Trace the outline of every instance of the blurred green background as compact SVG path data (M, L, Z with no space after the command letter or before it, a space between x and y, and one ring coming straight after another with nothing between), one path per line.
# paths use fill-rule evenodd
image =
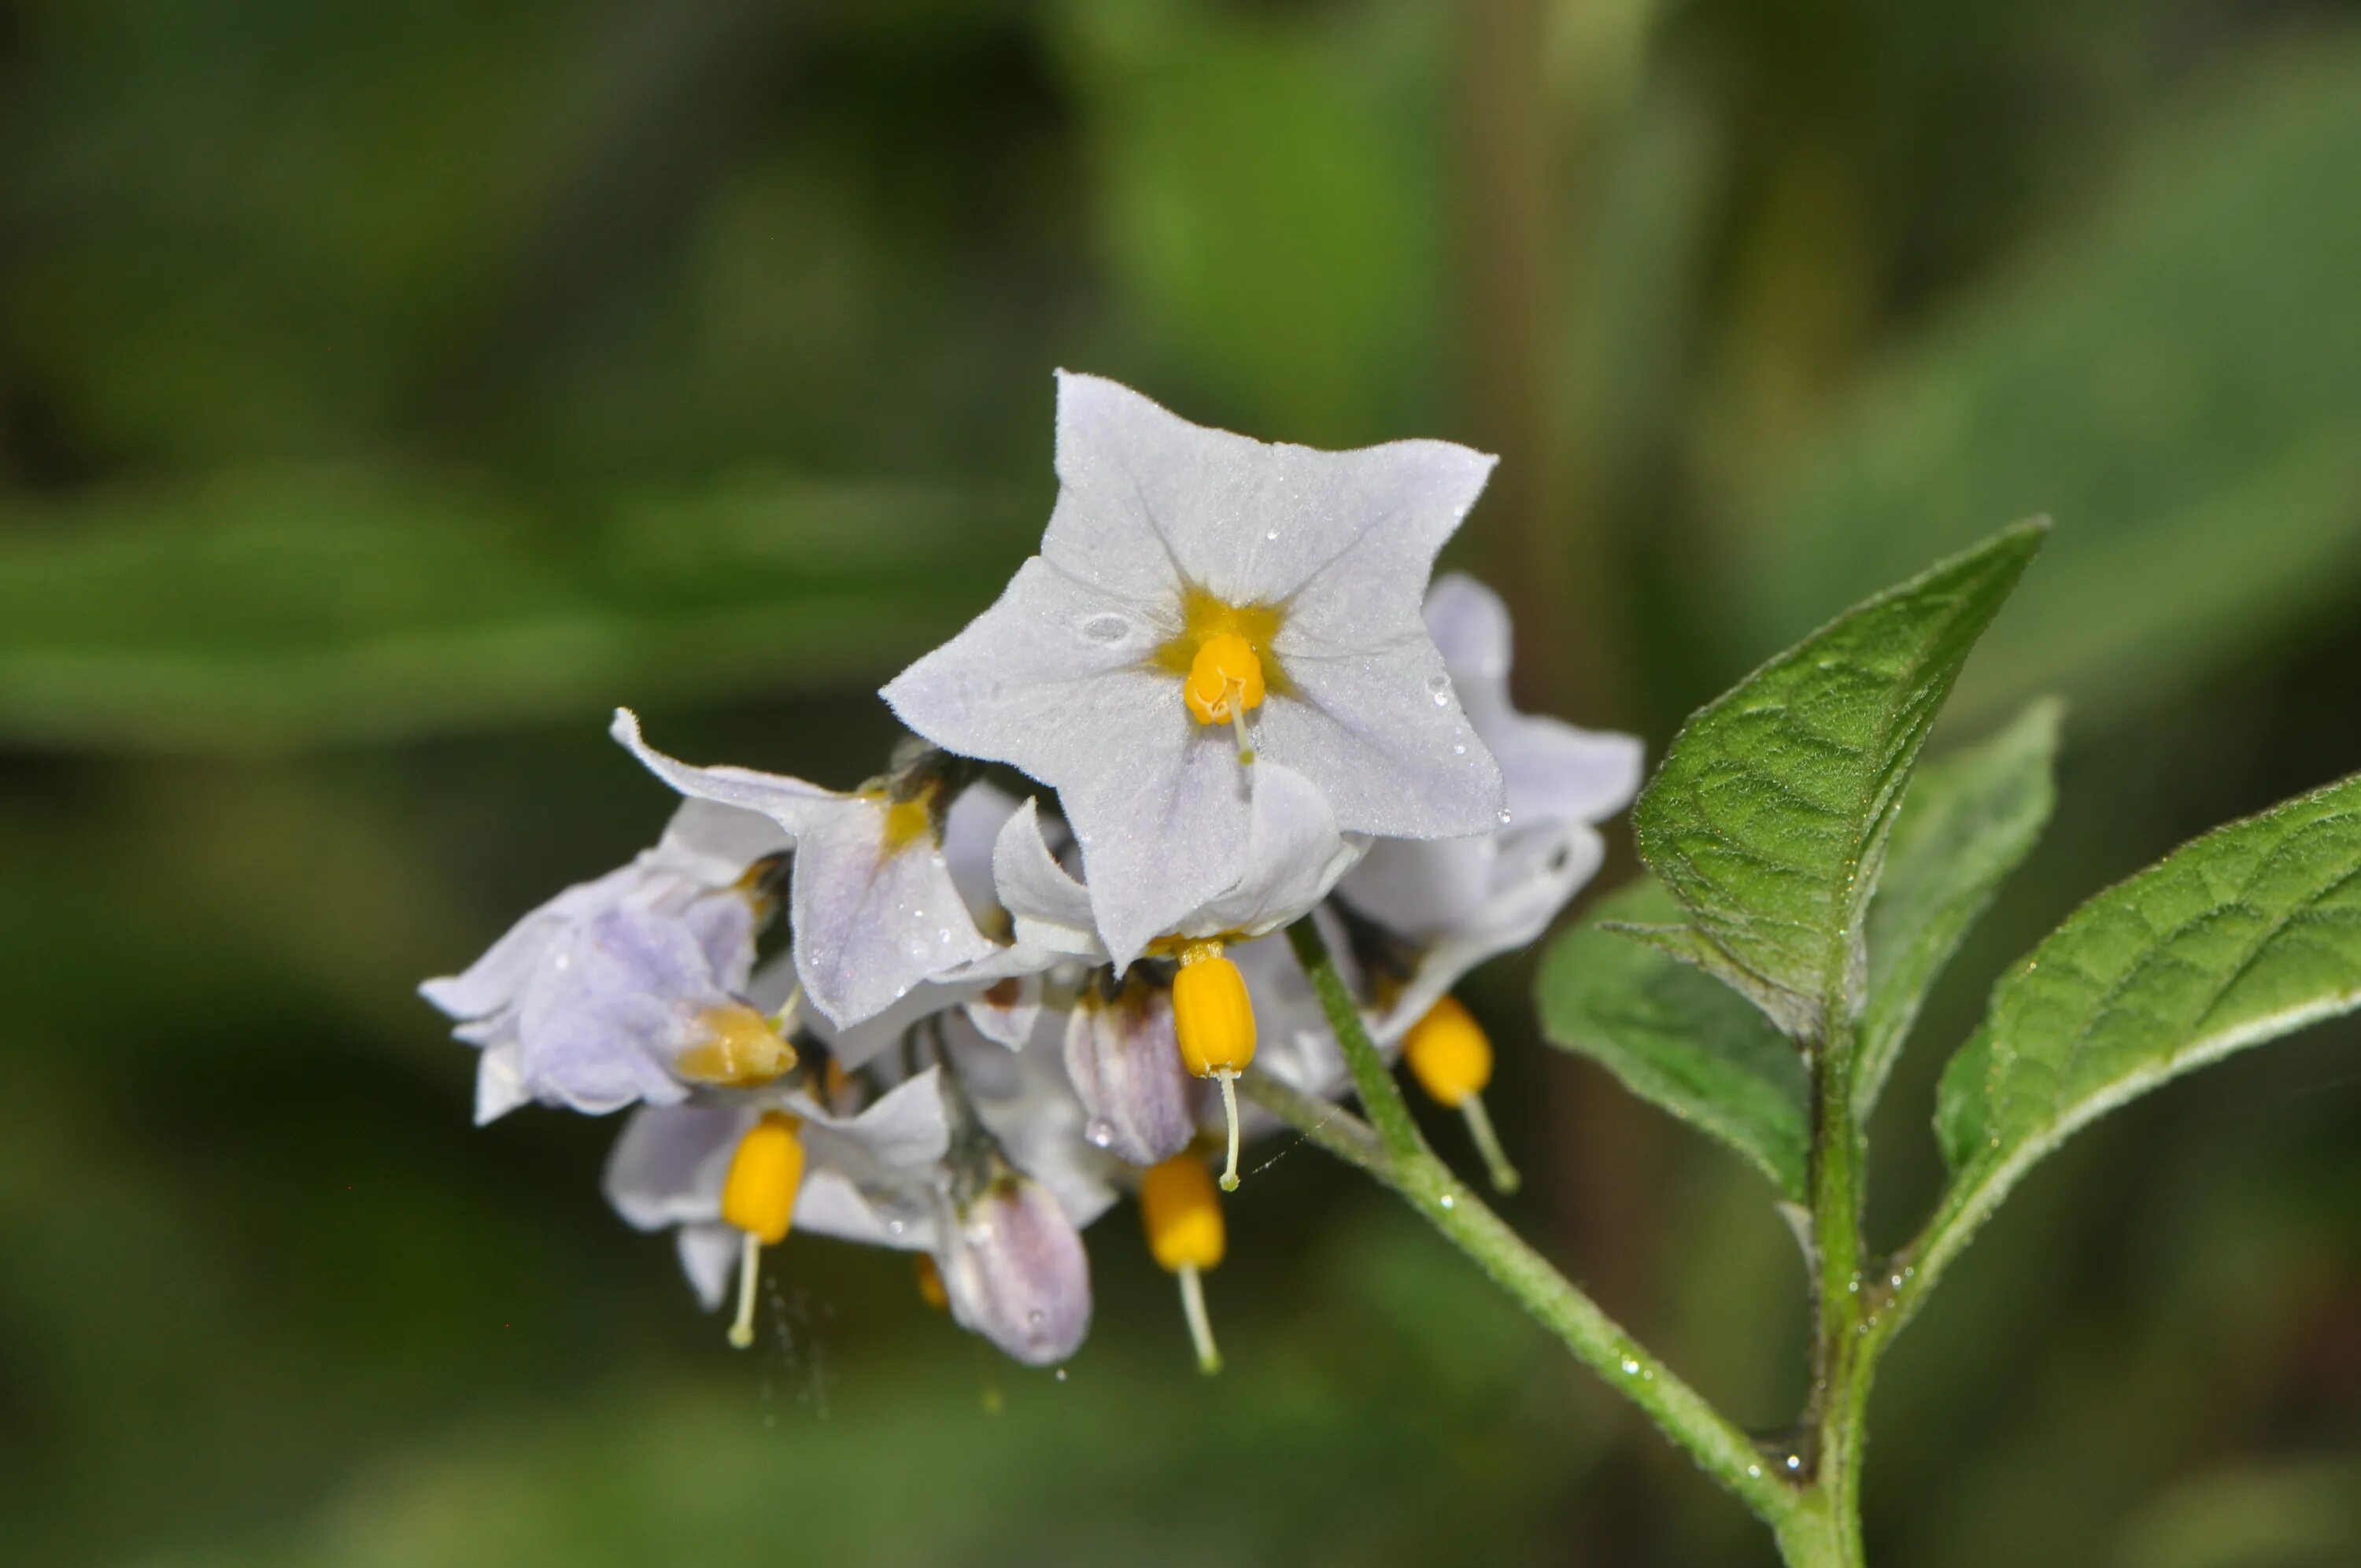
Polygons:
M1757 1528L1479 1285L1439 1241L1304 1148L1279 1151L1233 1204L1233 1260L1209 1284L1232 1371L1199 1380L1170 1293L1119 1212L1096 1234L1097 1332L1062 1379L998 1363L917 1302L903 1260L796 1241L762 1354L730 1354L654 1241L604 1212L596 1176L611 1125L534 1111L470 1129L472 1058L413 995L540 898L648 842L669 798L603 738L609 707L632 702L666 749L854 782L892 739L873 685L987 602L1047 516L1053 366L1111 373L1203 422L1324 444L1445 434L1507 457L1453 555L1511 594L1527 702L1665 741L1684 712L1828 612L2020 514L2053 512L2054 542L1971 669L1947 731L1967 736L2047 689L2074 698L2059 822L1943 986L1879 1119L1876 1239L1901 1240L1933 1192L1932 1078L1996 970L2081 897L2200 829L2361 765L2361 9L2321 0L1487 0L401 4L0 4L0 862L8 1016L0 1041L0 1559L13 1564L1768 1563ZM1872 1554L1889 1563L2294 1568L2361 1560L2361 1036L2349 1025L2211 1071L2085 1135L2003 1214L1888 1367L1870 1475ZM1801 1269L1755 1179L1535 1039L1515 963L1471 992L1507 1047L1499 1115L1533 1178L1514 1218L1743 1420L1783 1420L1800 1383Z

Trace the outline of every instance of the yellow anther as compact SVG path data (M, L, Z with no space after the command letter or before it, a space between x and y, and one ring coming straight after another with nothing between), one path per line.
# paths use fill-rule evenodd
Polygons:
M776 1245L787 1236L806 1161L797 1120L778 1111L765 1113L741 1136L726 1177L721 1201L721 1219L769 1245Z
M787 1236L806 1161L797 1121L784 1113L767 1112L741 1136L726 1176L721 1199L721 1219L743 1232L740 1268L738 1312L729 1334L731 1344L741 1349L751 1346L754 1338L753 1319L761 1247L778 1245Z
M1174 1025L1183 1063L1193 1075L1220 1081L1228 1129L1228 1162L1220 1182L1224 1190L1235 1190L1238 1181L1239 1127L1235 1100L1235 1079L1253 1060L1257 1037L1252 1003L1243 974L1223 953L1218 940L1183 945L1173 989Z
M1487 1087L1492 1074L1494 1055L1488 1037L1470 1013L1454 997L1444 996L1404 1036L1404 1058L1424 1091L1440 1105L1455 1109Z
M827 1058L821 1073L822 1091L828 1105L833 1109L847 1105L855 1087L855 1080L836 1056L830 1054Z
M1218 631L1205 638L1192 656L1184 688L1184 699L1192 716L1202 724L1233 723L1264 702L1267 689L1262 662L1252 644L1234 631Z
M920 1298L938 1311L949 1310L948 1292L939 1267L931 1255L920 1252L916 1258L917 1284Z
M1521 1179L1504 1153L1480 1096L1493 1074L1494 1052L1488 1036L1471 1014L1455 998L1446 995L1435 1003L1403 1036L1403 1058L1425 1091L1441 1105L1461 1111L1496 1190L1506 1193L1517 1190Z
M1176 1033L1184 1063L1193 1075L1202 1078L1244 1070L1253 1060L1257 1037L1252 1003L1244 977L1235 962L1224 956L1221 943L1210 941L1183 946L1172 992Z
M1139 1194L1142 1221L1152 1255L1165 1271L1177 1274L1184 1268L1209 1270L1219 1266L1225 1254L1225 1227L1213 1181L1201 1157L1186 1151L1144 1171Z
M694 1082L726 1088L752 1088L772 1081L796 1065L797 1054L759 1011L741 1003L730 1003L707 1009L696 1019L703 1036L679 1056L675 1066L680 1076Z
M1203 1299L1202 1273L1219 1266L1225 1253L1225 1227L1213 1184L1202 1159L1186 1151L1145 1171L1139 1194L1143 1223L1152 1254L1160 1266L1179 1277L1184 1310L1202 1370L1210 1375L1221 1368Z

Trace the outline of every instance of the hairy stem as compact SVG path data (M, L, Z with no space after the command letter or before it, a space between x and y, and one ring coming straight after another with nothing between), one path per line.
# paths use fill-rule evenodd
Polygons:
M1860 1482L1864 1434L1861 1429L1875 1354L1868 1336L1883 1282L1867 1275L1861 1224L1865 1153L1852 1102L1853 1027L1832 1007L1832 1020L1812 1058L1812 1139L1810 1154L1814 1314L1813 1381L1805 1426L1810 1445L1808 1471L1826 1545L1838 1555L1812 1559L1850 1565L1861 1564Z
M1255 1071L1240 1084L1249 1098L1293 1125L1307 1138L1392 1189L1450 1240L1583 1363L1639 1407L1670 1440L1781 1534L1808 1528L1813 1499L1780 1474L1780 1465L1506 1225L1427 1147L1317 928L1306 918L1290 928L1290 938L1316 991L1353 1075L1368 1122Z

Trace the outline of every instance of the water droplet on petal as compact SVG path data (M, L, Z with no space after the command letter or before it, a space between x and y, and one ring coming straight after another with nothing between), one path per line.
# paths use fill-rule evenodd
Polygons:
M1104 1118L1093 1118L1085 1128L1085 1139L1096 1147L1104 1148L1109 1147L1114 1140L1115 1133L1111 1124Z
M1044 1310L1037 1308L1029 1311L1027 1316L1027 1320L1028 1326L1038 1328L1046 1322L1046 1314Z
M1463 743L1455 743L1453 749L1455 755L1464 756L1466 752L1466 746Z
M1498 820L1504 826L1512 823L1512 813L1510 809L1504 808L1498 813Z
M1103 612L1085 619L1079 628L1085 638L1102 643L1112 643L1123 641L1129 635L1131 628L1128 620L1121 613Z
M1276 529L1268 531L1265 537L1267 542L1276 542L1280 536Z
M904 1234L906 1228L905 1222L898 1219L894 1219L888 1221L887 1227L889 1234L898 1236Z

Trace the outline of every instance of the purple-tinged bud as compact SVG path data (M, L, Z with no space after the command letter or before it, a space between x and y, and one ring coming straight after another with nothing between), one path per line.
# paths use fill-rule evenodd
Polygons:
M952 1315L963 1326L987 1338L1008 1355L1029 1365L1050 1365L1071 1357L1087 1335L1093 1310L1087 1255L1079 1232L1049 1191L1029 1179L1010 1172L1000 1177L961 1210L946 1231L939 1265Z
M1088 1141L1136 1167L1149 1168L1186 1149L1195 1133L1194 1092L1179 1051L1171 993L1136 980L1110 1001L1086 990L1068 1017L1063 1059L1076 1093L1089 1117L1084 1134Z

